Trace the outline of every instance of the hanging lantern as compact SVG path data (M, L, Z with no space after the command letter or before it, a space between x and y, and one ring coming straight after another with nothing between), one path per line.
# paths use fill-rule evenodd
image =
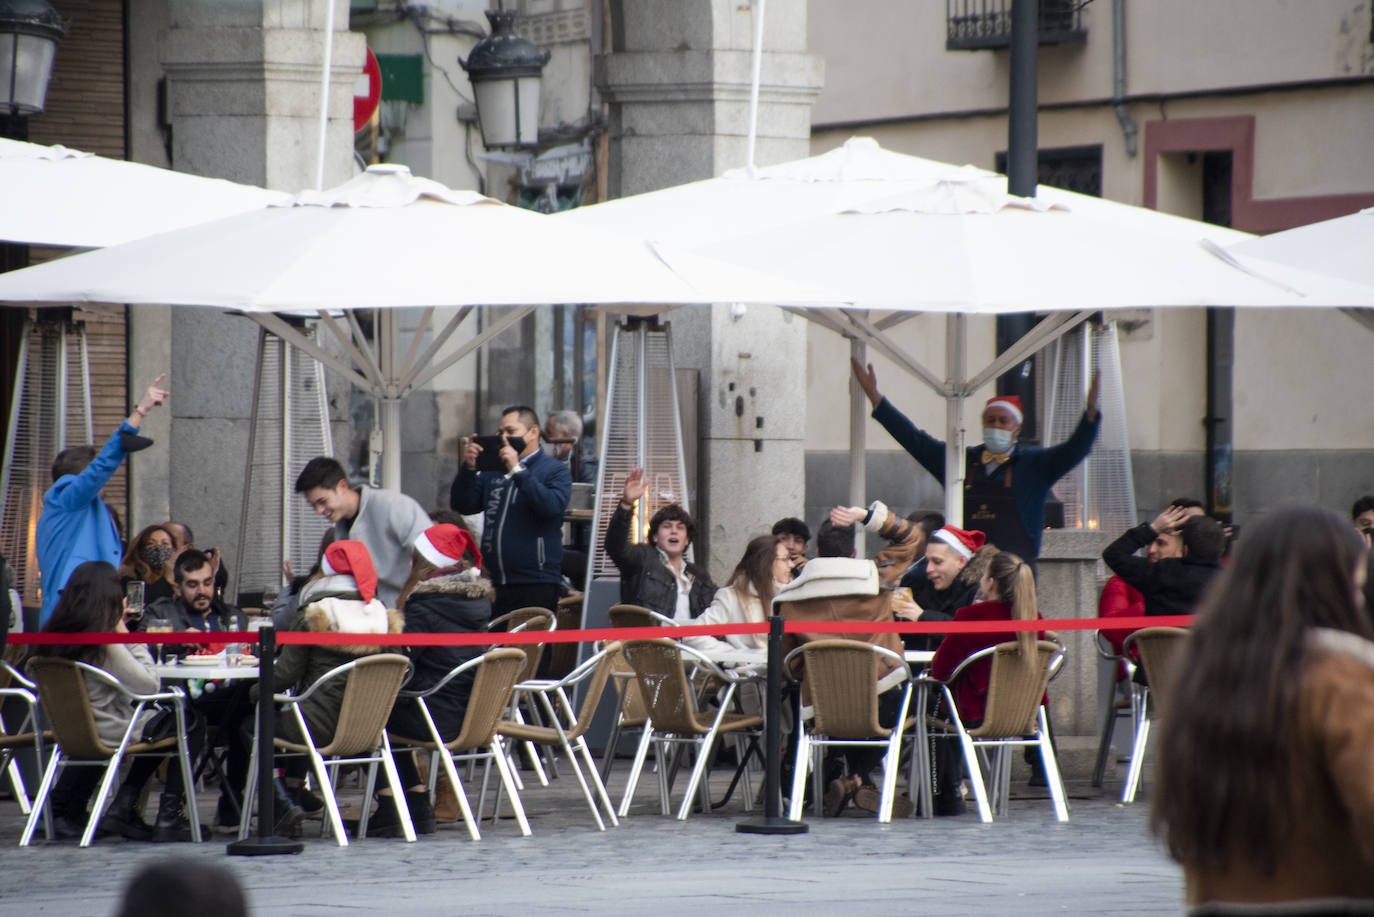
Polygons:
M0 0L0 115L25 116L41 112L44 108L47 90L52 71L57 43L65 34L67 27L55 10L44 0Z
M473 85L479 123L484 145L488 148L530 148L537 144L542 70L550 56L549 52L542 52L530 41L514 33L515 11L486 11L492 32L474 47L467 60L459 60Z

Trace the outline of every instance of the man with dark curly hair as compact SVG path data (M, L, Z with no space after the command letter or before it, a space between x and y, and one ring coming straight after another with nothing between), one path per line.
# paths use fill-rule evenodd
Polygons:
M631 544L630 533L635 502L645 493L644 469L636 468L627 477L618 505L607 526L605 549L621 573L620 602L642 606L684 623L697 617L712 603L716 589L706 569L687 560L685 555L696 534L696 525L689 513L677 503L661 507L650 520L648 543Z

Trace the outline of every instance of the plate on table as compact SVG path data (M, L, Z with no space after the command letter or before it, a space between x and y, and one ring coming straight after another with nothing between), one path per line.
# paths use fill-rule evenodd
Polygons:
M225 665L225 657L221 654L213 655L187 655L181 661L182 664L189 665L208 666Z

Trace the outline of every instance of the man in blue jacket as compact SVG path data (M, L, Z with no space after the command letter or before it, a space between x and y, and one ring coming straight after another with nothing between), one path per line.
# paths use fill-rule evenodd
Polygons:
M493 609L494 618L524 606L556 609L561 580L562 524L571 493L571 473L566 465L541 450L538 417L528 406L514 406L503 411L498 432L505 442L498 454L505 471L476 471L476 462L483 449L470 437L463 448L461 466L451 488L450 507L463 514L484 513L481 553L496 594ZM520 448L514 448L511 441L518 441Z
M168 397L169 391L158 388L166 373L158 376L133 411L98 452L90 445L72 447L62 450L51 464L54 483L45 493L43 509L36 526L35 542L42 594L40 622L46 624L72 571L86 561L105 560L118 568L122 554L121 539L111 512L101 497L101 490L114 474L126 455L151 445L151 441L138 434L142 420Z
M1073 434L1063 443L1048 447L1025 447L1017 444L1023 418L1017 396L996 396L988 401L983 413L983 442L966 449L963 529L984 532L988 542L1033 564L1038 557L1044 526L1044 505L1053 485L1087 456L1096 438L1100 422L1098 406L1099 374L1094 372L1087 395L1084 414ZM918 428L879 392L872 364L866 367L852 359L854 375L873 407L872 415L921 466L945 485L945 443Z

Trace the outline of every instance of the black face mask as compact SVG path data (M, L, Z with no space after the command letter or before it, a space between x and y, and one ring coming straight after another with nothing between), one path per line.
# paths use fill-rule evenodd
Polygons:
M140 553L143 560L151 568L155 570L164 569L173 557L174 549L170 546L151 544L144 547Z

